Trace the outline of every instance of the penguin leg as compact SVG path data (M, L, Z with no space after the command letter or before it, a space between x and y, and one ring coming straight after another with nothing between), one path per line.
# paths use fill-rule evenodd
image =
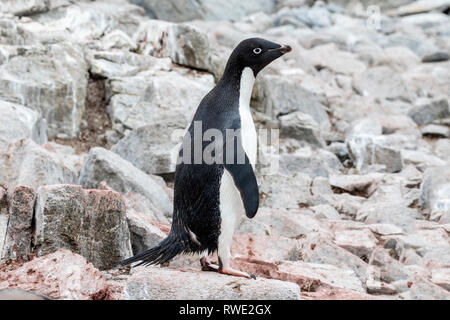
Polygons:
M230 264L231 258L230 248L232 240L233 233L226 234L221 234L219 237L218 254L219 264L219 268L218 272L222 274L243 277L250 279L256 279L255 275L248 273L244 272L231 268Z
M222 259L219 256L219 273L229 275L243 277L250 279L256 279L255 275L251 273L248 273L244 272L231 268L230 263L230 258Z
M201 258L200 261L202 271L211 271L218 272L219 270L219 266L211 262L208 255L207 254Z

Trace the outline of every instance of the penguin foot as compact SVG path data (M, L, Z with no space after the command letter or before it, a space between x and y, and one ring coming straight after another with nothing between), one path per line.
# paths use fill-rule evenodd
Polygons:
M201 269L203 271L208 271L219 272L219 266L210 262L206 257L204 257L200 259Z
M255 275L251 273L248 273L237 270L230 268L222 268L224 267L218 269L219 273L227 275L229 275L243 277L250 279L256 279Z

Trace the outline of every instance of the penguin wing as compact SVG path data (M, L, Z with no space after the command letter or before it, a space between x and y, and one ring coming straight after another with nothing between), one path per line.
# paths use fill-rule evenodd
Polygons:
M244 151L245 158L245 163L238 163L237 158L237 152L234 153L234 160L231 164L226 161L224 165L225 169L230 173L233 178L235 184L241 195L247 217L252 218L256 215L259 205L259 190L255 174L248 158Z

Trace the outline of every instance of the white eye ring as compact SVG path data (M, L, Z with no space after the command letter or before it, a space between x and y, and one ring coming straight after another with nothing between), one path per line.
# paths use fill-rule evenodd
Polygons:
M261 48L256 48L252 50L254 51L253 52L256 54L260 54L262 50Z

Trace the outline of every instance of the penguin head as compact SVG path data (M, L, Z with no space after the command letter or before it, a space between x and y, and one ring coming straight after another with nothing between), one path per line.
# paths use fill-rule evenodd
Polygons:
M291 51L291 47L287 45L282 45L260 38L251 38L241 41L231 54L231 55L228 63L234 65L240 69L240 71L247 67L252 69L255 76L266 66L274 60Z

